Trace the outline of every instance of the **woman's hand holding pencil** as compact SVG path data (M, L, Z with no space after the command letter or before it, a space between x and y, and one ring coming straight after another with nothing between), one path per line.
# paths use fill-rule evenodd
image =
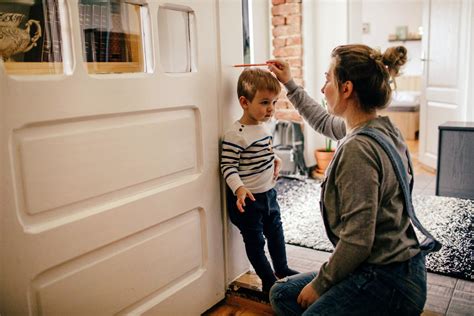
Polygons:
M282 60L269 60L265 63L267 63L268 67L269 70L275 74L277 78L281 83L285 84L290 81L292 77L289 64L286 62Z

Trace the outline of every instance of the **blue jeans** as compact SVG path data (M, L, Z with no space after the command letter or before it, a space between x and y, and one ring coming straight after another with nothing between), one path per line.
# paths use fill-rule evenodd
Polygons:
M423 254L419 254L404 262L385 265L362 264L356 271L343 280L332 287L304 311L296 301L301 289L316 277L317 273L307 273L296 275L277 281L270 291L270 302L277 315L329 315L333 316L340 315L421 315L426 299L426 275L425 260Z
M228 187L227 196L227 200L230 220L234 225L238 227L242 235L245 246L247 256L255 271L262 281L263 290L268 292L277 279L274 274L286 276L288 270L286 253L284 235L280 215L280 209L276 197L276 190L274 189L261 193L253 194L256 200L252 201L247 198L246 201L245 212L241 213L236 206L236 198ZM268 243L268 248L272 261L275 272L273 270L265 254L265 236Z

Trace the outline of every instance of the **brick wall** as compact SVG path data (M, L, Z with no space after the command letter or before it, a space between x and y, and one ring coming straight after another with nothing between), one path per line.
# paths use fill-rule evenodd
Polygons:
M303 55L302 22L302 0L272 0L272 8L271 12L272 16L273 54L275 58L286 60L290 65L293 78L297 84L304 86L303 75ZM298 114L291 103L286 96L286 90L283 88L276 106L275 118L279 119L297 121L303 121Z
M287 60L290 64L293 77L297 84L304 85L303 76L303 55L302 22L302 0L272 0L272 15L273 55L275 58Z

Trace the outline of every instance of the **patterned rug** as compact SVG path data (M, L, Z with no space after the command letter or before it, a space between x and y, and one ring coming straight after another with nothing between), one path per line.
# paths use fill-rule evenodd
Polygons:
M473 222L473 207L474 201L456 198L421 195L413 195L413 203L417 216L422 224L443 244L443 248L438 252L429 254L426 259L426 265L428 271L468 280L474 280L473 276L472 259L474 247L472 240ZM282 178L277 182L278 201L281 209L281 215L285 233L286 243L323 251L332 252L333 247L326 235L319 207L320 183L314 180L301 180ZM423 240L424 236L418 233L419 240Z

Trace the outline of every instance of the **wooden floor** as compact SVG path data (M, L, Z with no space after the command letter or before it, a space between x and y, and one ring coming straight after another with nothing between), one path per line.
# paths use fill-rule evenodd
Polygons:
M450 315L448 316L474 315L474 282L467 281L437 274L428 273L427 279L428 285L428 295L423 316L429 316ZM273 315L269 305L243 298L237 297L231 294L224 301L218 304L202 315L210 316L223 315L221 316L240 315L244 316L265 315ZM326 261L330 255L329 253L291 245L287 245L287 254L290 267L301 272L313 271L317 271L322 263ZM414 194L435 195L436 177L435 170L429 168L424 166L418 162L417 141L407 141L412 156L415 172L415 183ZM232 284L234 286L257 290L261 287L259 278L252 272L242 276Z

